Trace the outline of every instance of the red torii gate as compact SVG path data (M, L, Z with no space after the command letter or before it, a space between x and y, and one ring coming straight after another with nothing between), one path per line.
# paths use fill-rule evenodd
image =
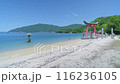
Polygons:
M89 27L93 27L94 29L94 33L96 37L96 30L95 32L96 25L99 23L88 23L85 21L83 22L86 24L87 24L86 29L86 33L85 37L89 36L88 35L88 29Z

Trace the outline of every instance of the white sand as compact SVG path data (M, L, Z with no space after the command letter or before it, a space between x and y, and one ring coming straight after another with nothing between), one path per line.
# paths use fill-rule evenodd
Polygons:
M41 54L37 54L34 52L34 48L31 48L14 51L1 54L0 55L0 67L17 67L22 68L20 67L29 68L35 68L37 67L42 68L40 67L49 68L82 68L86 67L90 68L99 67L99 68L103 67L107 68L110 67L114 68L115 67L120 67L120 62L119 64L120 58L120 54L119 49L110 48L111 44L116 40L114 38L114 40L109 37L110 38L98 39L80 40L80 39L68 41L58 43L47 45L44 48L48 51L46 52L48 53L44 52ZM58 47L56 47L57 50L51 51L52 46L58 46L59 46L59 50L58 49ZM120 42L120 40L117 41Z

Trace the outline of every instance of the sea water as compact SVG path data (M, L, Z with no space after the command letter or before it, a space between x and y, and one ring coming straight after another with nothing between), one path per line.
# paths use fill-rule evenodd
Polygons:
M45 44L44 45L58 42L71 40L73 39L77 39L81 38L83 34L79 33L30 33L32 34L30 38L31 38L31 42L29 43L27 43L28 38L27 33L12 33L4 32L0 32L0 53L10 51L21 49L25 48L29 48L34 46L39 43L41 44Z

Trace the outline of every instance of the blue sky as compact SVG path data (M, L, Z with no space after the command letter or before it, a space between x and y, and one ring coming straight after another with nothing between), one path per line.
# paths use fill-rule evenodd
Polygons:
M120 0L0 0L0 31L7 31L11 29L13 29L19 27L35 24L40 23L51 24L61 26L63 26L71 24L84 24L83 21L91 22L92 21L98 17L105 16L120 15Z

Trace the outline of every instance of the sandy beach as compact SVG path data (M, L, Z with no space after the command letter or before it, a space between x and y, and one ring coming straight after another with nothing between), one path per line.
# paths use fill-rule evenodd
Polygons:
M117 37L114 39L109 38L111 37L107 37L107 38L100 39L102 38L95 39L91 39L83 40L79 39L73 40L51 44L29 48L13 51L4 53L0 53L0 67L11 68L120 68L120 39L117 38Z

